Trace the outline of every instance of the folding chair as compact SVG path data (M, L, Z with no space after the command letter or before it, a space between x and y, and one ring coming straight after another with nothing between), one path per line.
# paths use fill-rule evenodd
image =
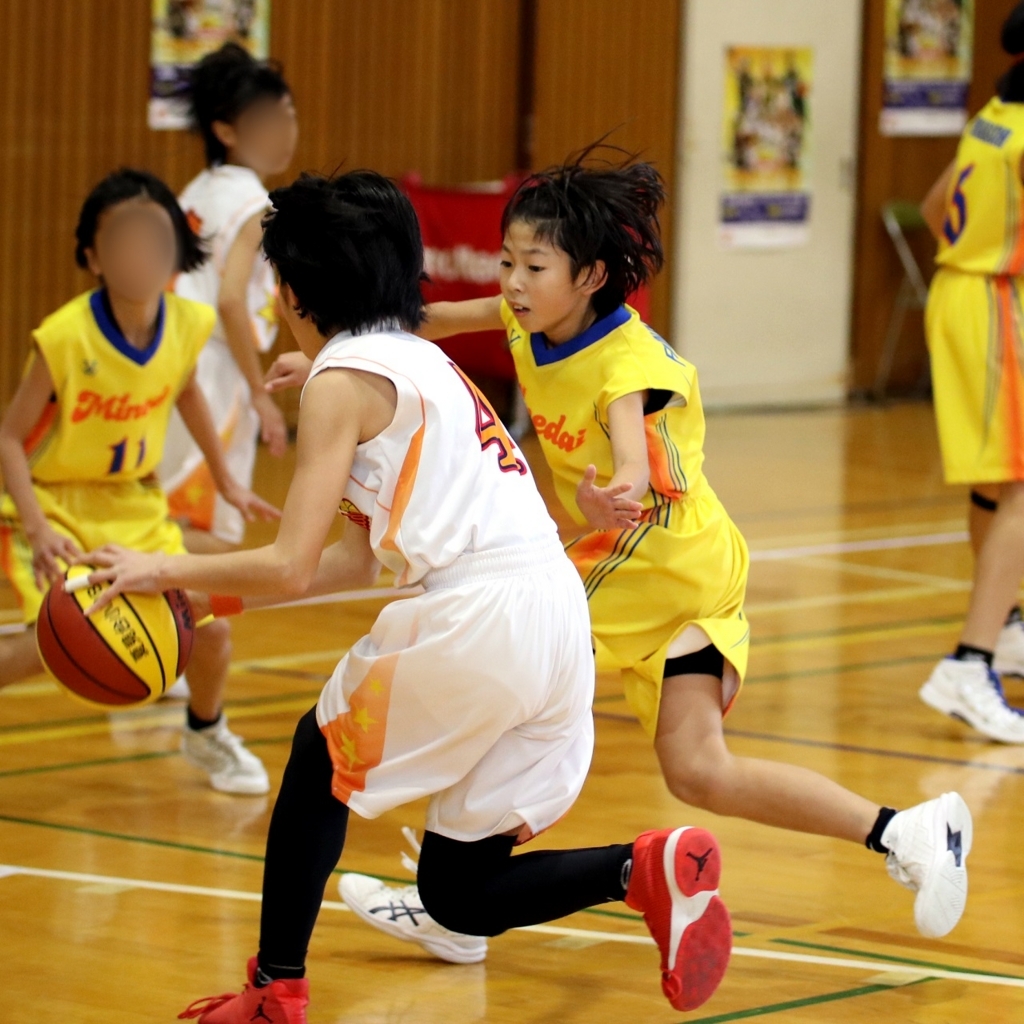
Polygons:
M924 310L927 301L928 287L920 268L908 243L906 233L927 228L918 203L897 200L886 203L881 209L882 220L891 239L904 270L904 276L897 293L889 321L871 395L876 399L882 399L887 389L907 313L912 310Z

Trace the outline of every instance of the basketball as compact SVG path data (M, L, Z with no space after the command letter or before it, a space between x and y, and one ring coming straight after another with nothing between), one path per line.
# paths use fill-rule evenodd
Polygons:
M104 706L142 705L160 698L183 671L191 653L195 630L193 614L185 594L178 589L155 595L123 594L90 618L84 613L108 585L101 582L69 594L60 582L50 587L36 621L37 646L44 666L49 674L81 700ZM74 580L96 571L92 566L78 565L69 568L64 580Z

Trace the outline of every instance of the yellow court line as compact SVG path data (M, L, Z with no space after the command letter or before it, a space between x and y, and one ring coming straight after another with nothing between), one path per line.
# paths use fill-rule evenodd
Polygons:
M872 527L823 531L819 533L800 533L766 537L747 537L751 552L783 548L798 544L802 546L867 540L886 539L903 537L910 538L936 533L960 531L965 528L965 518L900 524L888 524Z
M120 718L115 710L107 720L63 726L52 726L0 735L0 746L7 746L84 736L107 734L113 732L133 732L158 728L180 726L184 715L183 709L176 708L145 715L136 715ZM287 712L306 711L312 706L312 700L308 696L303 698L289 698L256 705L231 708L230 721Z
M890 567L851 562L841 557L815 556L807 556L794 559L794 563L811 568L882 579L889 579L895 582L914 583L932 587L936 590L963 591L971 589L971 582L956 578L899 569Z
M299 653L269 657L248 658L242 661L232 663L230 671L234 673L243 672L257 672L262 668L271 668L294 667L299 665L323 662L332 662L337 663L350 649L346 647L315 651L308 651Z
M955 623L923 623L904 627L895 626L888 629L872 629L829 636L788 639L784 637L759 641L756 646L758 652L766 650L803 650L834 646L848 646L854 644L903 639L914 636L928 636L955 633L958 627Z

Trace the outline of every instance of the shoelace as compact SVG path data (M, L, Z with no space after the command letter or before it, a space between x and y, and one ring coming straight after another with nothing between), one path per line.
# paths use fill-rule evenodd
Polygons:
M193 1002L182 1012L177 1017L182 1020L195 1019L210 1011L217 1009L237 997L238 993L226 993L221 995L201 998Z

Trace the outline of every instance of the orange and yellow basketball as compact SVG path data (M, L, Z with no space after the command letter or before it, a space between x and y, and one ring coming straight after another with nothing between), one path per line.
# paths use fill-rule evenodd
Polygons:
M177 589L154 595L122 594L91 617L84 613L108 585L99 583L69 594L60 581L48 590L36 624L37 645L44 667L51 676L78 697L90 703L105 706L141 705L160 698L183 671L191 652L195 630L193 614L185 594ZM91 566L79 565L69 568L64 580L75 580L96 570Z

